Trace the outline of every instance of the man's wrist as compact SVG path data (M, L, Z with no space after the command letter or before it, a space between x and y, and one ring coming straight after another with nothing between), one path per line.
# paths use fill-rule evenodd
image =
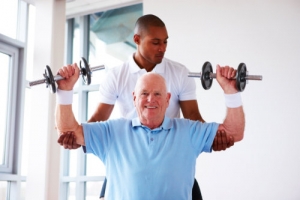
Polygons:
M242 106L242 101L240 92L236 92L238 93L230 94L224 94L225 99L225 103L228 108L236 108Z
M73 90L63 90L57 89L56 96L56 103L62 105L69 105L73 103Z

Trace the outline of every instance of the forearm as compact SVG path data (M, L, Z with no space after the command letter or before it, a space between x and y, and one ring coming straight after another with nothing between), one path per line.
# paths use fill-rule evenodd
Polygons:
M70 132L74 134L76 139L76 143L82 145L84 145L84 139L82 126L80 125L79 124L75 118L72 108L73 95L73 91L71 90L61 90L57 89L56 103L57 103L55 115L56 124L59 134L65 134L66 132Z
M88 121L89 122L106 121L110 116L114 107L114 105L102 103L99 103L98 107L97 108L92 116Z
M56 107L56 111L55 115L56 121L56 126L57 128L60 132L75 131L76 129L79 125L74 116L72 109L72 105L62 105L58 104Z
M83 130L82 126L78 124L78 123L75 118L72 109L72 105L57 105L56 108L56 112L55 116L56 120L56 126L58 130L61 134L63 134L67 132L72 132L74 135L76 139L76 143L80 145L85 145Z
M184 118L192 120L196 120L198 121L205 122L201 115L199 110L198 108L198 104L196 100L190 100L186 101L181 101L179 102L182 113Z
M228 136L232 136L234 140L234 142L241 141L243 138L244 134L245 122L245 118L243 108L241 105L240 107L234 108L227 108L227 114L223 124L220 125L219 129L224 129L226 132Z
M202 117L200 113L195 111L195 112L190 113L189 116L184 116L184 118L196 121L199 121L204 123L205 121Z
M244 135L245 122L245 118L243 109L242 104L241 93L238 92L236 88L236 81L234 78L236 75L236 71L232 68L228 66L222 67L221 68L218 64L216 69L217 73L216 75L218 83L219 83L223 90L224 91L225 103L227 107L227 112L226 117L223 123L223 124L220 125L219 130L224 129L229 136L233 137L234 142L236 142L242 140Z

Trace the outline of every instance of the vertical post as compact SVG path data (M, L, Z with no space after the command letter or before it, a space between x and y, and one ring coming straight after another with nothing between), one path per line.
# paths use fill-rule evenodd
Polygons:
M89 16L88 15L80 17L80 53L81 57L85 57L88 62L89 44ZM79 87L78 94L78 120L80 120L80 122L85 122L87 119L87 92L82 90L82 87ZM79 152L78 150L78 170L77 175L80 176L84 176L86 173L86 156L81 149ZM85 182L79 181L76 183L76 187L78 187L76 197L77 200L80 200L85 198L86 191ZM82 79L81 78L80 84L82 85L83 84Z
M48 90L43 87L37 87L32 93L32 108L44 108L32 110L32 120L29 147L29 152L28 173L26 193L26 200L55 199L59 199L59 178L60 156L60 146L56 143L57 137L55 127L54 115L55 107L55 95L51 94ZM46 65L49 65L53 71L55 73L59 67L63 66L64 53L65 13L66 3L65 1L49 0L40 0L35 1L36 13L34 57L33 65L34 77L40 77L43 72Z

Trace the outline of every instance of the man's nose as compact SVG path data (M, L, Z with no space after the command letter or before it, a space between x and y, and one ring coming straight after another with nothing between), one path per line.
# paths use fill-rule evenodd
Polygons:
M147 100L149 102L153 102L155 98L156 97L152 94L149 94Z
M161 52L165 52L166 50L167 45L165 44L161 44L159 47L159 51Z

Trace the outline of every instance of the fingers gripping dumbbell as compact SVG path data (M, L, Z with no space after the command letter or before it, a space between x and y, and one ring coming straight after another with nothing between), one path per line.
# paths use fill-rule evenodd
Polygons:
M29 82L29 87L45 83L47 88L49 87L49 88L52 93L56 93L56 86L55 82L64 79L63 77L59 75L53 76L52 72L49 66L47 64L45 71L44 75L43 73L44 79L37 80L35 81ZM91 83L91 76L94 71L96 71L101 70L105 68L104 65L97 66L93 67L90 68L88 63L87 63L86 59L82 57L79 63L80 71L80 73L82 76L84 83L88 85Z
M201 83L204 89L206 90L210 89L211 86L213 81L213 78L216 78L216 74L214 73L213 72L212 67L210 62L205 62L202 68L202 72L198 73L193 72L189 72L188 76L191 77L196 77L201 79ZM240 63L237 70L237 74L235 78L233 79L236 79L236 86L238 90L238 91L242 92L245 88L246 86L247 80L262 80L262 76L260 75L248 75L246 66L244 63Z

